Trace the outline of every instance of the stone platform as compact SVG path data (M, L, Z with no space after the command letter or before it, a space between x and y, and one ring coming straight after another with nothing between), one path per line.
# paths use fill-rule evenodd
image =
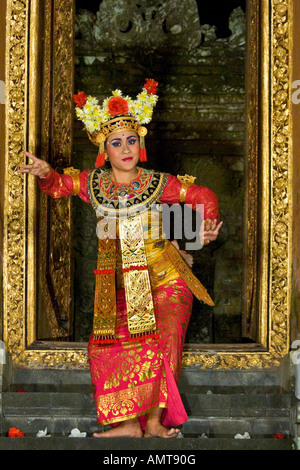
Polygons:
M189 416L189 422L182 424L180 438L167 440L163 439L133 439L129 438L97 439L92 437L93 432L104 430L97 425L93 398L91 390L89 371L34 370L14 369L8 380L4 380L2 396L2 412L0 450L14 450L23 449L44 450L48 449L83 450L95 449L122 451L135 450L185 452L201 450L295 450L295 410L294 395L289 383L283 383L277 371L203 371L196 367L183 369L179 386L181 395ZM8 438L7 434L9 427L17 427L25 433L25 438ZM74 428L87 433L87 437L83 438L68 437ZM51 437L37 438L36 433L46 428ZM235 439L236 434L243 435L248 432L251 439ZM286 437L282 439L273 438L280 432ZM26 392L15 392L21 388Z

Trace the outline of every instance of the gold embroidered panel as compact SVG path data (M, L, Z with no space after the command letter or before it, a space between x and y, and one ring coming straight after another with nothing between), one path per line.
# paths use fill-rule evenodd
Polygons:
M74 10L74 0L7 0L6 83L6 156L4 228L4 340L14 363L27 367L88 368L85 344L73 343L36 342L37 311L36 288L37 269L44 270L36 232L38 191L35 180L15 172L17 166L24 162L23 150L46 152L51 141L51 159L54 149L58 156L57 168L69 162L71 143L71 102L67 97L71 95L72 78L71 74L72 38L70 23ZM289 321L291 298L292 196L292 138L291 117L292 43L293 21L292 0L248 0L248 27L247 146L248 150L246 232L247 236L245 301L247 313L243 330L257 339L257 343L246 345L207 345L197 349L184 349L183 366L198 365L202 368L258 368L276 366L289 350ZM63 229L57 221L57 233L52 233L48 246L53 260L52 282L56 284L61 307L66 309L66 318L69 323L69 284L64 284L70 271L69 254L60 252L63 246L67 247L68 233L70 229L70 207L64 203L56 207L53 217L63 217L67 223ZM57 44L57 68L50 84L50 56L44 55L43 81L38 80L39 50L43 33L46 43ZM57 106L51 127L49 110L52 98L58 103L61 96L61 107ZM63 333L52 310L49 314L55 331ZM50 236L46 229L42 226L41 237ZM42 108L43 128L39 115ZM52 20L55 25L54 30L49 28ZM44 20L40 22L42 9Z

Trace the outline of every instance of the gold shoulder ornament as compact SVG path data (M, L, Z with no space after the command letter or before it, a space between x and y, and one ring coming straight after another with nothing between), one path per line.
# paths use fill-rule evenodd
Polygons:
M196 179L196 177L191 176L186 174L186 175L183 176L177 175L177 179L181 182L181 187L179 199L180 199L180 202L185 202L186 195L188 187L194 184L194 182Z

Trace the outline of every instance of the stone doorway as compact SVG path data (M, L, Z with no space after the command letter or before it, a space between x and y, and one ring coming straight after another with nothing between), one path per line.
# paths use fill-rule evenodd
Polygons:
M14 169L24 161L24 148L28 148L30 153L43 156L60 172L76 160L72 135L79 132L74 127L73 81L74 69L73 41L75 0L31 0L27 2L8 0L6 41L7 73L7 92L3 261L4 297L3 339L15 363L24 367L87 368L86 341L74 342L74 334L70 334L73 323L73 312L70 276L71 232L70 201L64 198L53 203L39 192L35 180L18 176ZM183 365L198 365L204 368L246 368L278 366L281 358L288 354L290 334L292 247L292 177L293 157L292 146L291 97L293 18L293 9L289 0L252 0L247 2L247 26L246 83L246 148L244 163L247 167L245 230L245 271L243 330L253 343L187 343L184 350ZM159 76L163 92L172 91L169 102L161 92L160 117L176 100L176 88ZM177 147L168 145L168 151L183 153L191 119L179 130L184 132L185 139L174 140L176 127L166 127ZM128 80L128 94L136 93L137 78L144 80L147 69L136 66L131 88ZM161 132L162 120L157 120L152 127L147 147L155 156L155 131ZM177 20L175 24L165 22L163 31L181 32ZM171 141L166 132L158 150ZM194 100L190 107L199 111L203 108ZM119 85L111 77L109 91ZM48 334L40 330L43 321L48 327ZM205 179L205 171L195 176ZM120 34L129 33L123 25ZM237 39L240 31L238 27L233 37ZM190 134L189 144L197 142ZM231 107L225 103L227 112ZM102 63L102 72L107 70ZM194 17L199 21L198 12ZM134 29L127 23L132 33Z
M244 192L245 146L245 55L246 51L245 24L245 0L183 2L169 1L118 2L117 9L110 0L77 2L75 24L75 92L82 90L101 99L108 95L114 88L121 88L124 93L135 97L146 76L154 77L160 84L159 93L160 99L155 111L146 142L149 157L147 167L176 174L191 174L197 177L196 183L211 188L219 197L221 218L224 222L221 236L214 245L192 253L194 257L194 272L208 289L216 304L213 309L195 301L186 341L190 343L243 343L242 323L243 307ZM74 225L74 311L74 341L87 341L91 330L94 288L93 272L97 248L94 233L94 214L91 207L74 198L72 213ZM74 122L74 132L72 166L81 170L94 166L96 151L82 132L79 123ZM110 33L111 23L119 26L119 33L113 38Z

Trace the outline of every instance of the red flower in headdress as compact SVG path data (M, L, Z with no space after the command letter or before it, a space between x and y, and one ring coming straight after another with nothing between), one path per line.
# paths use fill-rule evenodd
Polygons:
M146 82L144 86L146 89L148 94L156 94L158 84L159 83L152 79L146 79Z
M24 432L21 431L15 427L11 427L8 432L8 437L23 437L25 436Z
M81 108L86 104L87 98L86 94L83 92L79 92L78 94L74 95L73 96L74 101L76 105L76 107Z
M129 108L128 103L125 99L118 96L114 96L109 100L108 105L108 109L110 114L113 115L119 115L128 114L128 112Z

